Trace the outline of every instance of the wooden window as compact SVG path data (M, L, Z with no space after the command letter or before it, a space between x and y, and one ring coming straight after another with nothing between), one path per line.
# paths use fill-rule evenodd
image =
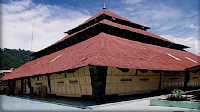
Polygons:
M42 83L35 83L35 85L42 85Z
M69 80L69 84L78 84L78 80Z
M170 80L179 80L179 78L170 78Z
M193 79L198 79L198 77L193 77Z
M149 78L140 78L140 82L148 82L149 80Z
M58 84L56 85L64 85L64 81L60 81L56 83Z
M121 80L120 81L124 83L125 82L132 82L132 78L121 78Z

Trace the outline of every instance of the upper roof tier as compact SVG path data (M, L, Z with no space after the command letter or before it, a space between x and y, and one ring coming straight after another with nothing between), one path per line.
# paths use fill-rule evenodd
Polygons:
M130 27L139 29L144 30L150 29L150 27L148 27L138 24L132 22L127 19L120 16L107 10L108 9L104 9L98 13L87 20L83 23L76 27L68 31L67 31L63 33L72 34L83 29L104 19L107 19L114 22L125 25Z
M120 37L130 39L128 40L138 41L144 43L156 45L173 49L182 50L183 50L190 47L184 46L186 45L177 44L152 33L151 33L145 30L149 28L138 24L132 23L132 22L113 13L105 9L90 18L82 24L75 28L66 32L70 35L65 36L65 37L46 48L40 51L31 54L31 56L35 56L34 60L35 59L52 53L63 49L70 46L74 45L98 34L102 32Z
M87 29L100 23L109 25L110 26L117 27L121 29L129 30L129 31L137 33L151 37L160 39L161 40L166 41L171 43L175 43L171 41L159 36L154 34L147 31L142 30L140 29L134 28L127 26L123 25L110 21L106 19L104 19L100 21L99 22L89 26L89 27L86 28L71 34L66 36L60 40L59 40L53 44L51 45L53 45L65 40L66 39L72 37L74 35Z

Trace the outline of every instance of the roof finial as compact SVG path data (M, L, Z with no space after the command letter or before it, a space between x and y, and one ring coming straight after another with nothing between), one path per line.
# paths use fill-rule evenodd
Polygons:
M103 9L106 9L106 5L104 0L103 3Z

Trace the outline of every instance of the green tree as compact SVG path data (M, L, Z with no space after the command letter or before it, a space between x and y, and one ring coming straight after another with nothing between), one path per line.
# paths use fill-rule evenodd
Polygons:
M34 52L18 49L19 50L15 49L11 49L3 48L5 49L0 49L0 69L3 70L9 69L12 68L17 68L22 65L29 61L30 61L30 56L28 56Z

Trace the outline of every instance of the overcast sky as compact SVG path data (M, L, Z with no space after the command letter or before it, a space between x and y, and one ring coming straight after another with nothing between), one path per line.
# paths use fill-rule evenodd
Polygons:
M4 0L0 2L2 10L1 15L2 15L1 48L32 50L31 49L32 31L33 33L33 38L32 51L37 51L41 50L57 41L65 36L64 32L73 28L77 26L85 21L89 18L97 13L102 10L103 5L103 1L105 1L107 9L108 10L128 19L133 22L146 26L151 27L148 31L165 38L178 43L186 45L192 48L186 50L195 54L200 55L200 49L199 51L200 41L200 37L199 33L200 31L199 24L200 19L199 6L199 0L32 0L23 0L25 1L17 0ZM33 29L33 22L34 22L34 30ZM34 20L34 16L35 18L35 23Z

